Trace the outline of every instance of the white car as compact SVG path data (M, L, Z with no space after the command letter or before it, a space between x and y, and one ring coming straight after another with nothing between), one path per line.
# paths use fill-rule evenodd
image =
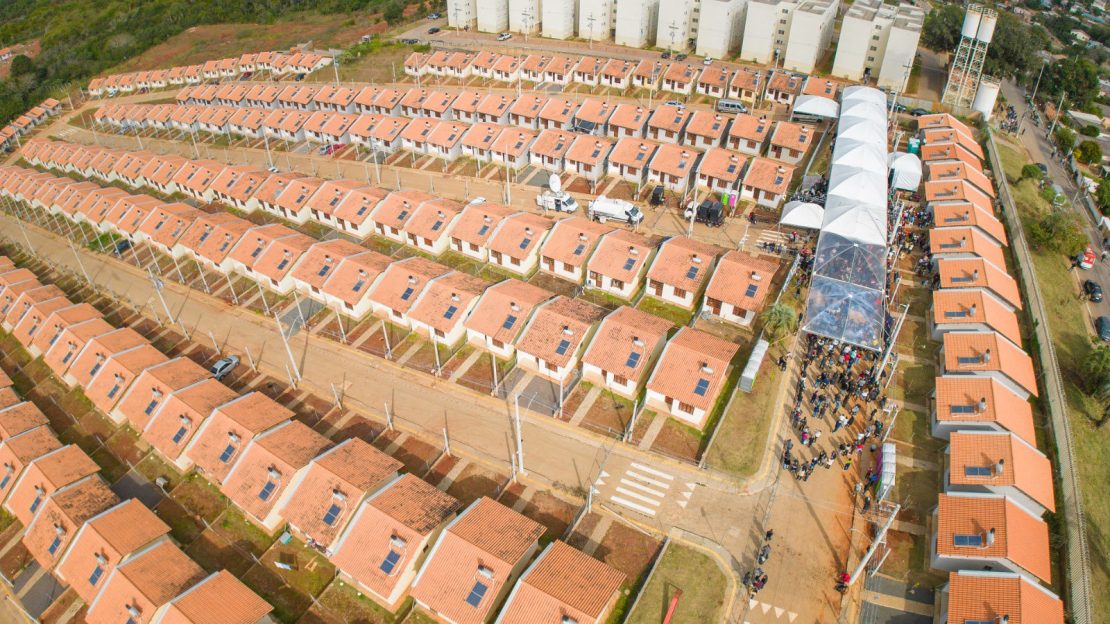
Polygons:
M680 110L684 110L686 107L684 103L680 101L676 100L669 100L665 102L664 101L664 105L674 107Z
M706 56L703 61L703 65L707 65L705 66L711 65L714 61L715 60L711 57Z
M512 34L508 32L502 32L504 33L500 33L497 37L497 41L504 41L508 40L512 38Z

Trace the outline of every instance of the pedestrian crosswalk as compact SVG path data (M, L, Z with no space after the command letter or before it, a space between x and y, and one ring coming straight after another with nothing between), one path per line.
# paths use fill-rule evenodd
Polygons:
M768 603L758 601L750 598L749 602L747 616L744 621L744 624L760 624L763 622L787 622L792 623L797 619L798 614Z
M697 484L693 482L685 483L676 480L674 475L636 462L631 462L628 468L614 478L603 470L594 484L595 493L605 492L609 501L630 510L649 517L655 517L667 500L675 500L679 506L685 508ZM670 494L680 490L681 494L676 499Z

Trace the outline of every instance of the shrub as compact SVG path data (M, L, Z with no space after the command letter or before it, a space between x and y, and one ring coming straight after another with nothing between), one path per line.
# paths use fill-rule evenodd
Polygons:
M1021 179L1030 179L1035 181L1039 181L1043 177L1043 173L1040 168L1035 164L1025 164L1021 170Z
M1092 165L1100 162L1102 158L1102 153L1101 148L1098 143L1089 140L1085 140L1081 142L1076 150L1076 159L1080 162L1085 164Z

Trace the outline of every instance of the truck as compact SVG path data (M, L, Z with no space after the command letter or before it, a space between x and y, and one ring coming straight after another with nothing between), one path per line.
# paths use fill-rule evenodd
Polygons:
M568 193L562 190L560 178L553 174L549 179L549 189L536 197L536 202L538 206L545 210L553 210L557 212L573 213L577 211L578 205L575 199Z
M720 227L724 221L724 210L723 205L719 200L708 198L695 206L695 202L690 202L684 211L684 218L688 221L692 219L699 223L703 223L713 227Z
M630 202L624 200L609 198L603 194L589 204L587 215L591 219L604 223L609 220L624 222L634 226L640 224L644 219L644 215L638 207Z

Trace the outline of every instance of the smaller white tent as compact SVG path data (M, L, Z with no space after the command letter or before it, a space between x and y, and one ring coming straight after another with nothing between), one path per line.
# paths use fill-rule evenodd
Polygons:
M785 203L780 220L780 224L785 226L817 230L821 228L824 216L824 209L816 203L796 201Z
M922 176L922 164L920 158L914 154L895 152L889 156L892 186L898 190L915 191L920 187Z
M839 114L839 106L837 102L831 99L820 96L810 95L802 95L797 98L792 113L794 115L802 115L826 118L831 119L836 119Z

